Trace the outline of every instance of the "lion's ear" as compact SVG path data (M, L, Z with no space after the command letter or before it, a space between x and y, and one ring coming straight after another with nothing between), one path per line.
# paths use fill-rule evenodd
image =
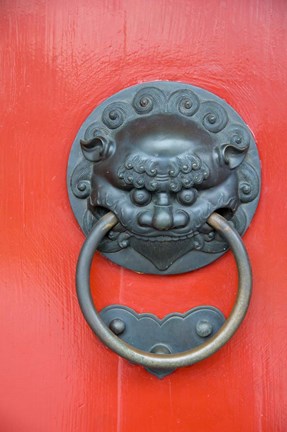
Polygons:
M240 165L244 159L245 158L248 147L242 148L238 148L240 147L230 144L222 144L220 147L220 153L225 163L228 164L231 170L234 169Z
M85 140L80 140L80 143L81 147L84 157L90 161L94 162L98 162L106 157L108 153L109 145L105 139L101 137L95 137L87 141Z

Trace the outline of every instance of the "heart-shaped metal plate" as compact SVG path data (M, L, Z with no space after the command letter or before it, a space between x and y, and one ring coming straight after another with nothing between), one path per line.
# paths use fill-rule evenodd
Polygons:
M133 310L127 307L118 305L113 305L106 308L101 311L101 316L106 325L116 334L126 342L144 351L161 354L176 353L186 351L193 347L199 346L216 333L224 323L225 319L221 311L214 307L210 306L201 306L192 309L183 314L177 313L172 313L161 319L150 313L138 314ZM160 378L170 374L174 370L162 370L146 369L150 372Z

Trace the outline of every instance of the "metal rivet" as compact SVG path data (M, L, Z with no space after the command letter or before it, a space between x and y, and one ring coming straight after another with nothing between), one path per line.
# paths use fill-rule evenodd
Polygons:
M248 194L251 192L251 186L248 184L244 184L241 190L242 190L243 193L247 195Z
M109 114L109 118L112 120L116 120L117 118L117 112L114 110L112 110Z
M79 183L77 187L79 191L84 191L86 188L87 187L85 183L81 182L82 183Z
M141 97L140 104L142 107L146 107L147 106L149 102L147 98L145 97L143 97L142 99Z
M192 102L190 100L186 100L184 104L184 105L186 109L190 109L192 106Z
M205 320L200 320L196 325L196 332L198 335L199 336L204 338L210 336L213 330L213 326L209 321Z
M119 242L119 246L122 248L125 248L129 246L129 241L125 239L126 240L123 240Z
M165 345L157 344L159 345L154 346L151 350L150 352L156 354L171 354L171 352L169 348Z
M207 119L209 120L207 121L211 124L214 124L216 121L216 116L211 114L212 115L209 115Z
M109 325L110 330L115 334L118 335L122 334L125 330L126 326L125 322L120 319L116 318L111 321Z

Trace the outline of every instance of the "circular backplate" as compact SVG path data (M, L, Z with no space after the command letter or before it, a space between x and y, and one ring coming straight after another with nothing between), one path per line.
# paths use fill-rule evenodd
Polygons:
M87 118L78 132L71 150L68 166L68 190L72 209L86 236L99 218L108 211L112 211L120 221L102 243L100 249L105 256L115 263L138 272L158 274L173 274L187 272L207 265L222 255L227 249L227 244L205 223L210 214L216 211L228 218L242 236L246 230L257 207L260 190L260 163L255 142L251 132L238 114L224 100L205 90L185 83L157 81L136 85L118 92L99 105Z

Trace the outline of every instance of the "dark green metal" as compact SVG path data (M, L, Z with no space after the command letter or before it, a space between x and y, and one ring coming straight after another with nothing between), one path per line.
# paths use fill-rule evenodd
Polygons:
M111 212L117 217L118 222L98 246L98 251L115 263L137 272L163 275L184 273L200 268L214 261L227 251L229 245L205 222L214 211L229 220L242 237L251 222L258 203L260 190L260 162L254 138L246 123L228 103L212 93L186 83L157 81L141 83L118 92L99 104L82 125L73 143L68 164L68 192L73 211L85 234L89 235L93 227L104 214Z

